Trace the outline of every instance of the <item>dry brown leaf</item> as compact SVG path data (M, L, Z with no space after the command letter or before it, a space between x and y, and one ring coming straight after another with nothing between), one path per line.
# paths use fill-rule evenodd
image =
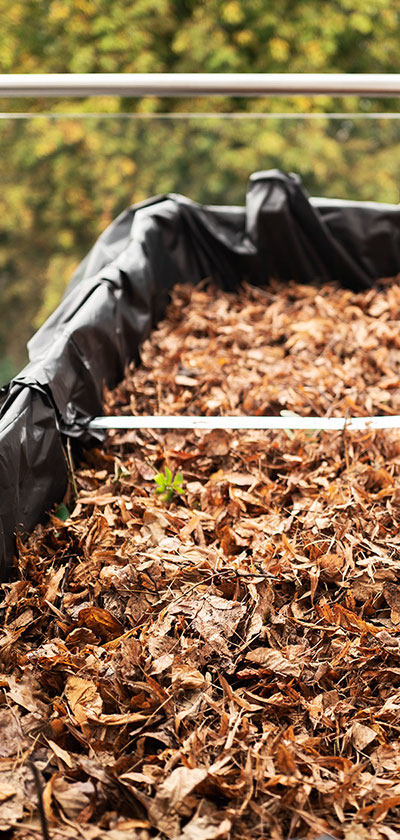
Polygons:
M16 827L23 816L26 799L26 785L27 775L31 775L26 768L14 766L8 770L0 769L0 831L7 831L7 828Z
M279 651L271 648L263 647L259 647L246 653L246 660L256 664L262 665L266 669L278 674L290 676L299 677L301 673L301 666L295 662L291 661Z
M13 797L17 794L17 789L15 785L9 784L0 780L0 804L7 800Z
M62 760L67 767L72 768L74 765L74 761L73 761L69 752L62 748L52 740L50 739L48 743L55 755Z
M90 714L96 716L102 712L103 706L103 702L93 681L78 677L72 676L67 679L65 687L65 695L71 709L72 713L79 723L86 723Z
M195 816L184 828L182 832L179 836L178 840L222 840L228 836L232 826L231 822L228 818L222 819L220 823L216 824L209 816Z
M184 615L190 618L193 628L210 644L214 647L218 647L225 653L229 653L226 640L231 637L240 621L245 614L246 610L245 606L239 603L230 601L214 595L206 595L199 598L184 598L177 604L172 603L166 610L171 615Z
M30 673L28 674L18 681L14 675L10 675L8 678L7 694L8 698L18 705L30 712L37 712L44 716L47 710L45 705L38 697L39 686Z
M202 768L191 769L184 767L177 767L170 775L158 788L155 798L149 807L148 811L150 819L158 829L164 832L170 839L179 836L180 825L179 809L188 797L207 777L207 770Z
M202 688L205 684L205 678L198 669L188 666L184 664L174 663L172 670L172 687L174 691L185 690L196 690Z
M206 451L209 454L216 456L221 456L226 455L230 451L231 439L229 432L222 430L215 429L212 432L205 434L201 443L202 449Z
M51 570L50 579L49 583L44 596L44 600L51 603L54 603L57 597L60 583L65 575L66 566L62 565L55 571Z
M384 771L393 772L398 772L400 769L400 744L398 740L390 744L383 744L378 747L371 753L370 760L378 776Z
M95 793L95 787L92 781L69 783L63 779L57 778L54 782L52 789L53 796L57 803L62 809L66 817L73 820L88 806Z
M16 708L4 708L0 710L0 759L11 756L16 756L22 751L24 743L24 737L19 716Z
M93 709L88 709L87 714L87 719L94 723L97 723L104 726L122 726L128 724L146 721L147 715L137 712L117 714L97 714Z
M377 738L377 732L365 725L357 721L355 721L349 729L345 740L351 740L357 750L363 751L368 746Z
M81 627L86 627L98 635L106 641L113 639L122 634L124 629L120 621L107 610L92 606L90 607L85 607L79 611L79 617L78 622Z

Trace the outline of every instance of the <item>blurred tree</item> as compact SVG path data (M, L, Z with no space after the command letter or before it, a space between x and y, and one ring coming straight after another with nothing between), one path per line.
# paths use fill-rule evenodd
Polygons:
M72 270L100 232L124 206L158 192L180 191L201 202L243 203L247 177L253 169L276 167L299 172L309 192L352 198L397 202L400 125L395 121L368 121L368 112L397 109L395 101L301 97L252 99L134 100L108 97L77 100L0 100L1 112L25 111L32 118L0 120L0 336L0 380L24 362L24 344L34 329L55 308ZM280 4L267 0L112 0L0 0L0 73L115 72L399 72L400 11L383 0L281 0ZM366 121L317 119L283 120L278 117L249 120L146 118L157 112L167 117L182 111L290 113L338 110L365 112ZM127 111L137 114L133 121L117 115ZM108 119L88 115L99 112L108 114Z

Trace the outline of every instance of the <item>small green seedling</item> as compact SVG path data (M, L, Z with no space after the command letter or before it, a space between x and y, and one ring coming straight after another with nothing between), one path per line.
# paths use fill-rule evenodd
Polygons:
M67 521L69 519L70 513L67 507L64 503L60 503L55 510L55 516L59 519L63 521Z
M166 465L164 472L157 473L154 477L154 481L157 486L155 490L156 494L163 494L161 497L163 501L170 502L175 494L182 495L185 491L183 487L183 476L181 472L177 472L174 477L170 469Z

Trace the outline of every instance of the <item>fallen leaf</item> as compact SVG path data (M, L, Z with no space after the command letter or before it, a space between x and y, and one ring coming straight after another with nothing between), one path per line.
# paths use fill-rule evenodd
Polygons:
M17 755L23 750L24 736L22 730L21 723L17 711L11 708L4 708L0 710L0 758Z
M377 738L377 733L369 727L357 721L355 721L351 726L346 736L346 740L351 740L357 750L363 751L368 746Z
M54 782L52 789L53 796L57 803L62 809L66 817L72 820L76 819L79 815L89 804L95 793L95 787L92 781L69 783L65 779L57 778Z
M196 788L202 782L207 778L207 770L202 768L191 769L184 767L177 767L163 783L159 785L154 801L150 805L148 810L149 818L159 830L163 831L170 839L178 835L180 827L180 819L178 813L179 806L183 804L185 800Z
M246 660L261 665L266 669L278 674L299 677L301 673L301 666L285 657L280 651L265 647L258 647L246 653Z
M182 832L179 836L178 840L219 840L228 837L232 824L230 820L226 818L221 820L218 825L207 816L195 816L184 828Z
M103 703L96 687L92 681L80 677L70 676L67 680L65 687L65 694L72 712L79 723L86 723L90 714L96 716L102 712L103 707Z
M120 621L113 616L108 610L92 606L80 609L78 621L80 627L85 627L97 634L106 641L112 640L124 632L124 628Z

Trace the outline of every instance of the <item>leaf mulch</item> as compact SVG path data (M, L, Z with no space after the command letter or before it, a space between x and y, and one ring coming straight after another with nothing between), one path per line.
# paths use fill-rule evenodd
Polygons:
M346 840L395 840L400 834L400 432L287 432L110 432L103 447L88 450L75 468L69 494L48 522L18 544L18 580L3 585L0 694L0 830L5 837L104 840L224 840L314 837L325 832ZM236 295L217 292L212 286L176 288L165 319L142 349L142 362L106 400L109 413L212 414L400 414L400 286L396 281L360 294L329 286L271 285L264 290L245 286ZM167 467L183 474L184 495L175 493L170 504L157 495L155 477Z

